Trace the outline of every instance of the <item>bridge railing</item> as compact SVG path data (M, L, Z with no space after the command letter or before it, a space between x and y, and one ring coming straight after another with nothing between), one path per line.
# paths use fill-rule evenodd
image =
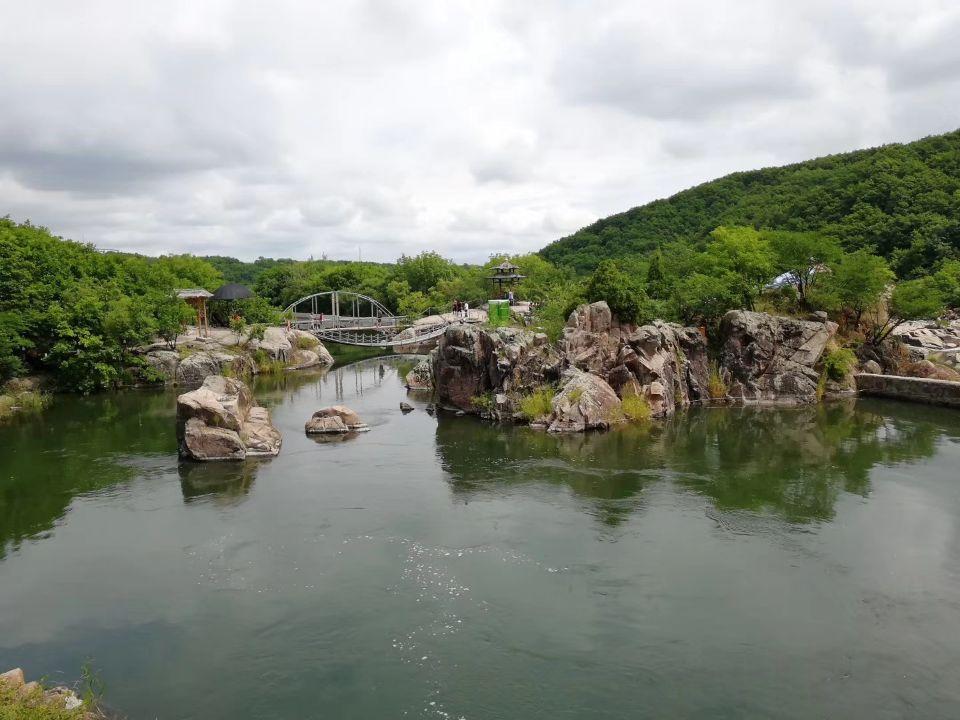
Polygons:
M336 316L305 313L294 313L291 323L299 328L304 329L362 328L395 328L409 325L408 320L405 316L371 317Z

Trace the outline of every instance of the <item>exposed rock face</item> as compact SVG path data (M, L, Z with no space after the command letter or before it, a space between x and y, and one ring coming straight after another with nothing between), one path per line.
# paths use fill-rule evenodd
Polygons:
M177 434L181 457L202 461L221 460L241 460L249 456L273 456L279 453L282 438L271 422L269 412L264 408L255 406L249 388L241 381L220 376L208 376L200 388L179 396L177 402Z
M669 415L678 407L684 407L705 398L709 371L706 340L697 329L659 321L638 327L617 321L604 301L578 307L569 318L561 345L562 354L573 366L601 377L622 397L626 394L643 395L650 403L653 416Z
M405 381L407 388L413 390L432 390L433 386L433 382L432 365L429 359L423 359L406 375Z
M176 371L176 383L183 385L200 385L208 377L221 374L225 368L232 367L238 356L226 352L202 351L186 356L179 364Z
M863 372L869 374L882 374L882 369L879 363L874 360L868 360L863 364L862 369Z
M285 362L288 369L304 369L313 367L334 365L334 358L318 339L306 331L276 327L267 327L263 341L254 340L243 346L232 345L237 336L232 333L214 335L209 338L192 338L182 341L179 352L170 350L158 344L149 347L143 357L144 361L164 378L165 383L191 386L200 384L209 376L222 374L228 368L236 375L247 373L256 374L258 370L252 354L258 350L263 351L269 360Z
M793 318L771 316L764 313L735 310L724 315L721 324L721 334L724 339L720 362L731 397L749 402L813 402L816 398L816 392L819 375L814 367L837 328L836 323L798 320Z
M541 384L558 381L561 371L560 356L544 334L511 328L484 330L467 324L450 326L440 338L439 347L431 354L434 380L440 403L468 412L476 412L475 399L491 392L499 395L496 414L503 418L513 413L512 398L531 391Z
M562 390L552 400L553 411L549 420L548 432L580 432L597 429L605 429L624 421L620 399L608 383L598 376L575 369L571 369L564 374Z
M338 405L319 409L305 424L305 433L312 434L358 432L369 430L369 426L363 422L357 413L346 406Z

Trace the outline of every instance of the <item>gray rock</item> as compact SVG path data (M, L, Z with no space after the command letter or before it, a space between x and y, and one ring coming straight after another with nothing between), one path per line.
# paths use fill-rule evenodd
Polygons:
M598 429L606 429L614 425L624 422L620 399L607 382L597 375L572 369L565 374L562 389L552 400L552 413L549 419L548 432L579 432Z
M336 405L320 409L315 412L305 425L306 433L339 432L337 422L327 422L326 418L338 418L343 427L347 430L355 432L363 432L369 430L369 426L361 420L358 414L350 408L340 405Z
M561 373L561 360L557 349L549 344L545 335L515 328L502 328L486 330L465 324L457 324L449 327L440 338L439 346L431 355L434 382L440 403L468 413L478 413L475 399L491 392L502 392L512 396L531 392L540 385L557 381Z
M405 382L407 387L412 390L429 390L433 388L433 379L432 366L429 359L423 359L406 375Z
M187 356L181 360L176 370L176 379L178 384L187 385L200 385L209 376L221 374L225 367L230 367L237 356L222 352L200 351Z
M721 363L727 382L730 397L749 402L813 402L816 398L819 374L814 367L837 328L836 323L807 321L740 310L727 312L720 323L722 340Z
M882 374L882 369L878 362L873 360L869 360L863 364L862 368L862 372L870 374Z
M177 434L181 457L201 461L224 460L241 460L248 456L273 456L279 453L281 442L280 432L273 426L268 410L255 405L250 389L240 380L218 376L208 376L200 388L180 395L177 400Z
M408 413L414 410L414 407L408 403L404 402L400 402L400 408L403 413Z
M163 377L165 383L172 383L177 381L177 370L180 360L178 352L168 350L154 350L143 356L144 361L153 369Z

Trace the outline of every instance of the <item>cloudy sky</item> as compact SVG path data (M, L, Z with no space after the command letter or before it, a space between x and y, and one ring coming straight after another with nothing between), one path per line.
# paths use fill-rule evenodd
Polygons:
M911 139L960 127L960 6L954 1L749 1L677 0L659 3L615 0L391 1L90 0L0 1L3 35L0 51L0 213L48 226L57 234L109 248L155 254L173 252L259 256L389 259L431 248L460 261L482 260L491 253L532 250L601 217L738 169L785 163L832 152Z

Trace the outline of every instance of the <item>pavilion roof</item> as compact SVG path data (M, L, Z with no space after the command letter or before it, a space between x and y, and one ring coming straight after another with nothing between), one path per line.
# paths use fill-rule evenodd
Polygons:
M212 297L213 294L202 288L187 288L185 289L179 289L175 290L176 296L181 299L208 298Z

